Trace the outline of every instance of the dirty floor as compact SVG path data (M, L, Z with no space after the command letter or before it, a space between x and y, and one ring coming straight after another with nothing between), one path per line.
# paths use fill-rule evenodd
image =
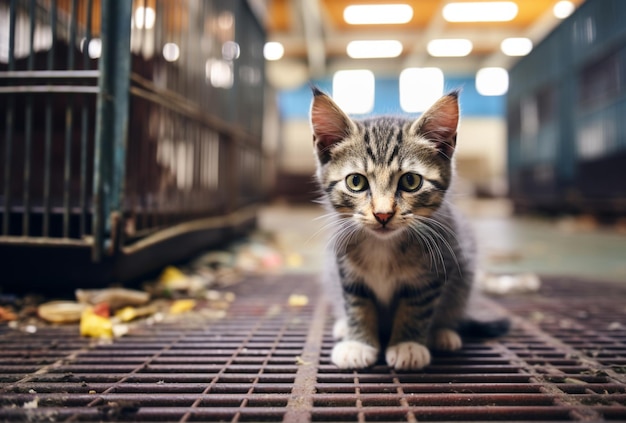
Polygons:
M0 421L283 421L292 422L315 421L626 421L626 271L623 258L626 237L613 230L566 220L512 219L503 205L495 204L469 207L484 253L485 272L516 274L522 272L539 273L541 284L537 292L483 298L479 304L485 314L507 314L513 324L509 335L493 340L468 339L460 352L436 355L433 364L420 372L397 372L382 364L361 371L339 370L330 363L332 321L327 300L321 293L314 274L321 265L324 225L319 208L274 206L261 212L261 227L277 233L277 241L285 256L285 270L279 273L251 276L228 288L236 298L224 314L202 313L202 303L194 314L163 321L146 320L132 325L128 335L106 342L79 337L77 325L45 325L38 328L0 326Z

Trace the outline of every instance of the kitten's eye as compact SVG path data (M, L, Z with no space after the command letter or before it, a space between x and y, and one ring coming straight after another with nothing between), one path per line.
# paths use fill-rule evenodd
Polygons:
M363 191L368 188L368 182L365 176L358 174L351 174L346 177L346 183L348 187L351 191L358 192Z
M414 192L418 190L422 185L422 180L423 182L422 176L414 173L406 173L400 178L399 185L399 189L409 192Z

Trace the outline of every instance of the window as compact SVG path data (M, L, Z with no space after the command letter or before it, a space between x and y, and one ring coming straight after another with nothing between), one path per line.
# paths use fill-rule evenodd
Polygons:
M403 70L400 75L399 81L400 103L402 110L411 113L422 112L426 110L439 98L443 95L444 85L444 75L440 68L408 68Z
M374 109L375 89L375 81L374 74L368 70L343 70L335 73L333 77L333 98L342 110L349 114L365 114L370 112Z

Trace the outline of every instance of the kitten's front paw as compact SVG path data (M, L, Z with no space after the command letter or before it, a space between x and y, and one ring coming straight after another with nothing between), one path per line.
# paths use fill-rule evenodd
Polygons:
M462 349L462 342L461 338L457 332L453 330L449 329L438 329L435 333L431 341L431 345L435 350L444 351L456 351Z
M334 346L331 357L333 363L340 368L348 369L349 368L364 368L372 365L376 362L378 354L378 350L373 346L357 341L341 341Z
M394 368L397 370L419 370L430 364L431 356L429 350L424 345L414 342L402 342L388 347L386 351L386 361L389 366Z

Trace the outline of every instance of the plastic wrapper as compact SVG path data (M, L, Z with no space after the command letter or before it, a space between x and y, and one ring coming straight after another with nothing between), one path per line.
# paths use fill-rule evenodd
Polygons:
M71 301L54 301L42 304L38 308L38 314L40 318L52 323L74 323L79 321L83 312L87 306L83 304Z
M540 288L541 282L538 276L533 273L519 273L521 274L491 275L487 275L481 279L481 287L484 292L489 294L500 295L528 293L532 293L537 292Z
M113 322L108 318L95 314L92 307L87 307L83 312L80 321L80 332L81 336L100 338L113 338Z
M144 291L133 290L124 288L106 288L108 289L94 290L84 290L78 289L75 293L77 300L81 303L94 305L101 303L107 303L111 309L116 310L125 306L137 306L146 304L150 299L150 294Z

